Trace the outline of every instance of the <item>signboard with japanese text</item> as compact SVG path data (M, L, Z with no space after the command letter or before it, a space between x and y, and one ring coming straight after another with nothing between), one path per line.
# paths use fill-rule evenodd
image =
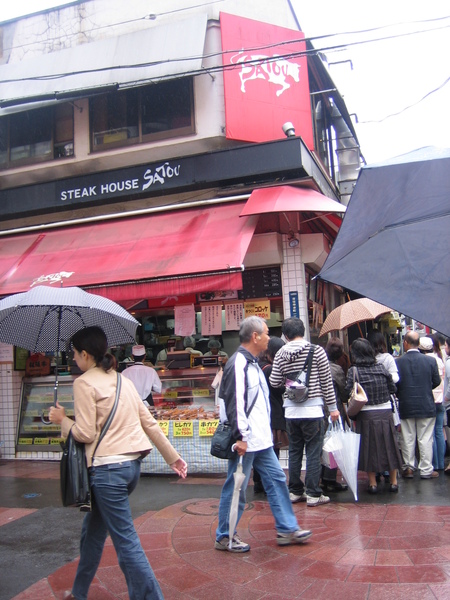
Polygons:
M225 302L225 329L228 331L239 330L241 323L244 318L244 306L243 302L239 301L240 302Z
M305 37L303 32L280 27L230 14L221 13L220 17L224 70L226 129L226 138L254 142L261 142L283 138L282 125L286 122L292 122L297 136L301 136L307 147L313 151L314 145L309 84Z
M173 437L193 437L193 421L172 421L173 433Z
M221 335L222 331L222 302L218 303L201 304L201 326L202 330L201 332L203 336L217 335Z
M175 327L174 331L175 335L178 335L184 337L193 335L195 332L195 308L193 303L188 305L180 305L174 307Z
M261 300L250 301L246 301L244 304L245 314L246 318L252 316L257 316L262 318L266 320L270 320L270 299L259 299Z
M219 423L218 419L214 420L203 420L199 421L199 437L212 437Z

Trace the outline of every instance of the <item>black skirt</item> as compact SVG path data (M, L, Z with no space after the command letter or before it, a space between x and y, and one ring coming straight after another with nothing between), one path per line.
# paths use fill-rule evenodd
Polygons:
M391 409L381 410L369 410L362 411L357 415L356 422L356 431L361 434L358 470L369 472L378 472L389 471L402 468L402 460L397 440L397 435L392 416L393 414Z

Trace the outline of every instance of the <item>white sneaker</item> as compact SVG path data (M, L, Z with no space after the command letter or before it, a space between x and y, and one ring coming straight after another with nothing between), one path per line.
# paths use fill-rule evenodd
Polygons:
M310 530L300 530L300 529L294 532L284 534L279 532L277 535L277 544L280 546L290 545L297 544L302 544L308 540L311 537L312 533Z
M322 494L320 497L315 497L307 496L306 498L307 506L316 506L326 504L330 502L330 498L329 497Z
M297 495L293 493L290 492L289 494L289 498L291 502L291 503L306 502L307 500L307 496L305 492L301 495Z

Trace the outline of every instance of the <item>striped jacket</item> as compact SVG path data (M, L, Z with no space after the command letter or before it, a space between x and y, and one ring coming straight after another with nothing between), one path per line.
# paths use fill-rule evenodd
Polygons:
M301 418L305 408L325 403L329 411L337 411L336 398L329 363L327 356L323 348L317 345L314 349L309 385L308 399L305 403L294 405L289 401L285 400L285 407L289 402L289 406L295 408L297 418ZM275 356L270 377L270 384L274 387L284 386L287 379L295 380L298 374L304 367L310 346L309 342L303 339L290 342L282 347Z

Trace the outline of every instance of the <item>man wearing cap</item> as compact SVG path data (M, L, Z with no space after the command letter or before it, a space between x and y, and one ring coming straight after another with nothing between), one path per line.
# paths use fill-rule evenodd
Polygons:
M160 394L162 387L161 382L156 372L153 368L143 364L146 352L144 345L135 345L132 349L132 353L134 364L124 370L122 374L133 382L139 395L146 405L147 407L154 404L152 396L152 390Z
M439 385L441 380L436 361L433 357L419 352L420 338L416 331L410 331L404 336L403 345L405 353L396 360L400 379L397 383L397 392L401 422L401 448L403 459L403 478L413 478L416 467L415 451L417 442L419 453L418 469L422 479L429 479L438 477L439 473L433 470L432 460L433 456L433 441L436 416L436 410L432 390Z

